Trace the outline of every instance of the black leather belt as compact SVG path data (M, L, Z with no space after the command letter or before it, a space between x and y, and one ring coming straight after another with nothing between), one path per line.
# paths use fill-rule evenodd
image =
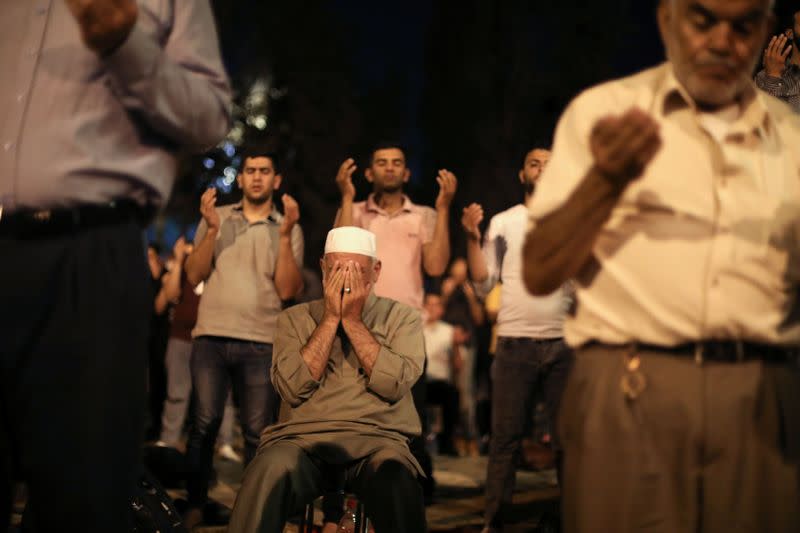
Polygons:
M32 238L62 235L74 233L91 228L132 222L136 222L143 226L148 222L154 210L148 210L131 200L118 200L105 204L90 204L71 207L38 210L24 209L8 213L0 213L0 237L21 238Z
M743 341L714 340L692 343L688 343L670 347L665 346L637 343L631 346L636 350L645 351L662 352L669 355L691 358L698 362L722 362L733 363L758 360L771 363L782 364L796 361L798 354L798 349Z

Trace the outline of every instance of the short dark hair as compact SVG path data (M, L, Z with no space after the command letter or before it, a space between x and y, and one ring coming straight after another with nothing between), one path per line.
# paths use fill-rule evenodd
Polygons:
M272 163L275 173L279 175L281 168L279 158L277 153L262 146L253 145L249 145L242 148L239 152L241 158L241 162L239 166L239 171L242 172L244 168L245 162L248 158L252 159L253 158L264 157L269 159Z
M401 151L407 163L408 160L408 156L406 148L402 143L389 139L391 140L383 140L373 145L369 155L368 163L371 165L374 159L375 153L380 150L391 149L397 149Z
M537 144L532 147L527 149L522 155L521 161L523 168L528 154L535 150L544 150L551 151L551 148L545 144Z

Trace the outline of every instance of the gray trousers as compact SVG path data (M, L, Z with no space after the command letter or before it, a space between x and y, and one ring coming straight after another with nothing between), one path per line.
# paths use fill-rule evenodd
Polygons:
M492 379L492 429L487 467L485 524L497 529L502 528L511 507L516 465L525 431L530 425L536 392L541 391L548 409L551 425L555 424L561 395L572 363L572 352L561 339L536 339L521 337L499 337L491 373Z
M776 390L762 377L773 369L759 362L695 364L691 359L645 351L640 352L640 370L646 381L644 390L632 400L622 393L621 381L627 371L623 349L596 345L579 350L564 394L560 414L560 427L565 456L563 492L563 516L565 533L606 531L610 532L721 533L797 532L800 527L800 480L798 465L785 460L779 449L781 430Z
M192 343L179 338L171 337L168 342L165 360L167 376L167 393L162 414L162 427L160 440L171 446L175 447L180 441L188 410L192 387L190 364ZM229 394L225 407L217 441L218 445L229 444L233 443L234 408L231 395Z
M284 440L262 447L247 467L234 507L228 530L229 533L281 533L287 519L302 512L305 505L332 488L331 483L343 474L345 490L356 494L377 531L384 533L422 533L426 531L425 514L421 487L414 472L407 466L407 461L389 446L364 458L339 466L327 464L312 452L308 452L296 444Z

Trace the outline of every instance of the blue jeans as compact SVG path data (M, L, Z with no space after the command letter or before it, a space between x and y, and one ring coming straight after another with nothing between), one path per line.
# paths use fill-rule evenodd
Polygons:
M172 447L178 447L189 409L192 386L191 369L190 365L192 348L192 342L176 337L171 337L168 342L165 360L167 375L167 393L162 412L160 441ZM233 445L233 418L236 412L230 394L226 403L217 443L219 445Z
M191 372L193 384L193 421L187 445L187 459L189 470L187 485L189 505L193 507L205 506L212 467L214 446L223 416L228 390L232 387L235 400L239 402L239 416L245 443L245 465L254 457L262 430L275 422L279 399L269 377L272 358L272 344L217 337L204 336L194 339L191 360Z

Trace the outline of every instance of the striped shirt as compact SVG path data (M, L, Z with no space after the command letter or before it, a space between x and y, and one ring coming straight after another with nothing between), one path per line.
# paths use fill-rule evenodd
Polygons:
M791 63L784 71L782 76L778 78L767 75L765 70L761 70L757 75L755 79L756 85L763 91L784 101L790 105L795 113L800 113L800 66Z

